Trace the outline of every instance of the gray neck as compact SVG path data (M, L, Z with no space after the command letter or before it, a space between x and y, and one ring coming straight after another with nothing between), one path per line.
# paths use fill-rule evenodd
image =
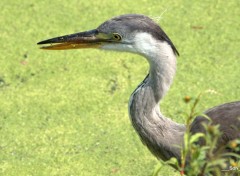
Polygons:
M160 111L159 102L164 96L168 90L172 82L176 69L176 57L171 48L167 43L162 43L158 47L158 49L152 50L151 54L145 55L150 65L150 69L149 74L145 79L132 94L129 103L129 112L132 123L135 129L139 135L143 143L147 145L150 150L156 157L164 160L168 160L172 157L177 157L180 161L180 149L176 146L181 146L185 129L184 125L180 125L165 117Z

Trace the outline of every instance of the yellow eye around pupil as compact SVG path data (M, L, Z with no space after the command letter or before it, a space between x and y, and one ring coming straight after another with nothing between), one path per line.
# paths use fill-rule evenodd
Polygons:
M117 33L113 33L113 38L116 40L121 40L122 37L118 34Z

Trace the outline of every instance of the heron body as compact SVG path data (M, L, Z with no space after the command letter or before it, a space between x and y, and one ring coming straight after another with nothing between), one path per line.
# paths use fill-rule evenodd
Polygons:
M169 89L174 77L176 70L176 59L178 51L164 31L153 20L143 15L129 14L112 18L102 24L96 29L90 31L77 33L58 37L39 42L38 44L52 44L41 48L52 50L72 49L85 48L96 48L108 50L124 51L138 54L146 58L150 66L149 73L143 81L135 90L132 94L129 101L129 113L132 124L142 141L157 158L165 161L174 156L180 163L181 157L181 151L180 147L183 143L183 137L186 130L185 125L177 123L166 117L161 113L159 103ZM227 144L231 140L240 138L240 101L229 103L218 106L206 111L205 114L209 116L214 124L219 124L222 135L219 140L221 145ZM197 117L192 123L190 132L195 133L204 131L201 123L206 119L202 117Z

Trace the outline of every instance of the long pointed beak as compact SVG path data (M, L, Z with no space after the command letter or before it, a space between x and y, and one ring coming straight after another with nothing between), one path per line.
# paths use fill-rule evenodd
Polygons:
M102 44L104 42L108 42L109 40L109 38L105 36L105 37L98 32L99 31L95 29L89 31L76 33L74 34L66 35L49 39L45 40L42 41L37 43L39 45L45 44L49 44L51 45L43 46L42 45L41 49L54 50L63 50L70 49L89 48L99 48Z

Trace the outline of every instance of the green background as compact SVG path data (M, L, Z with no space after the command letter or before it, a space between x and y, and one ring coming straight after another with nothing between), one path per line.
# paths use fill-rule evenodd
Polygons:
M225 102L239 100L240 94L240 68L239 31L240 1L236 0L223 1L223 0L204 1L172 0L142 0L134 1L130 0L118 1L114 0L88 1L79 0L65 1L39 1L1 0L0 23L0 153L0 175L53 175L60 176L81 175L85 176L100 175L113 175L140 176L151 175L159 163L142 144L130 123L128 115L128 100L131 93L148 72L148 63L139 56L127 53L110 52L95 50L45 51L38 49L37 42L52 37L96 28L101 23L114 16L130 13L138 13L150 16L163 28L180 52L177 74L170 91L161 103L161 109L165 115L180 123L184 123L184 119L191 105L184 102L183 97L190 96L193 100L199 93L209 90L213 93L205 93L197 109L200 113L206 109ZM166 165L159 174L166 176L180 175Z

